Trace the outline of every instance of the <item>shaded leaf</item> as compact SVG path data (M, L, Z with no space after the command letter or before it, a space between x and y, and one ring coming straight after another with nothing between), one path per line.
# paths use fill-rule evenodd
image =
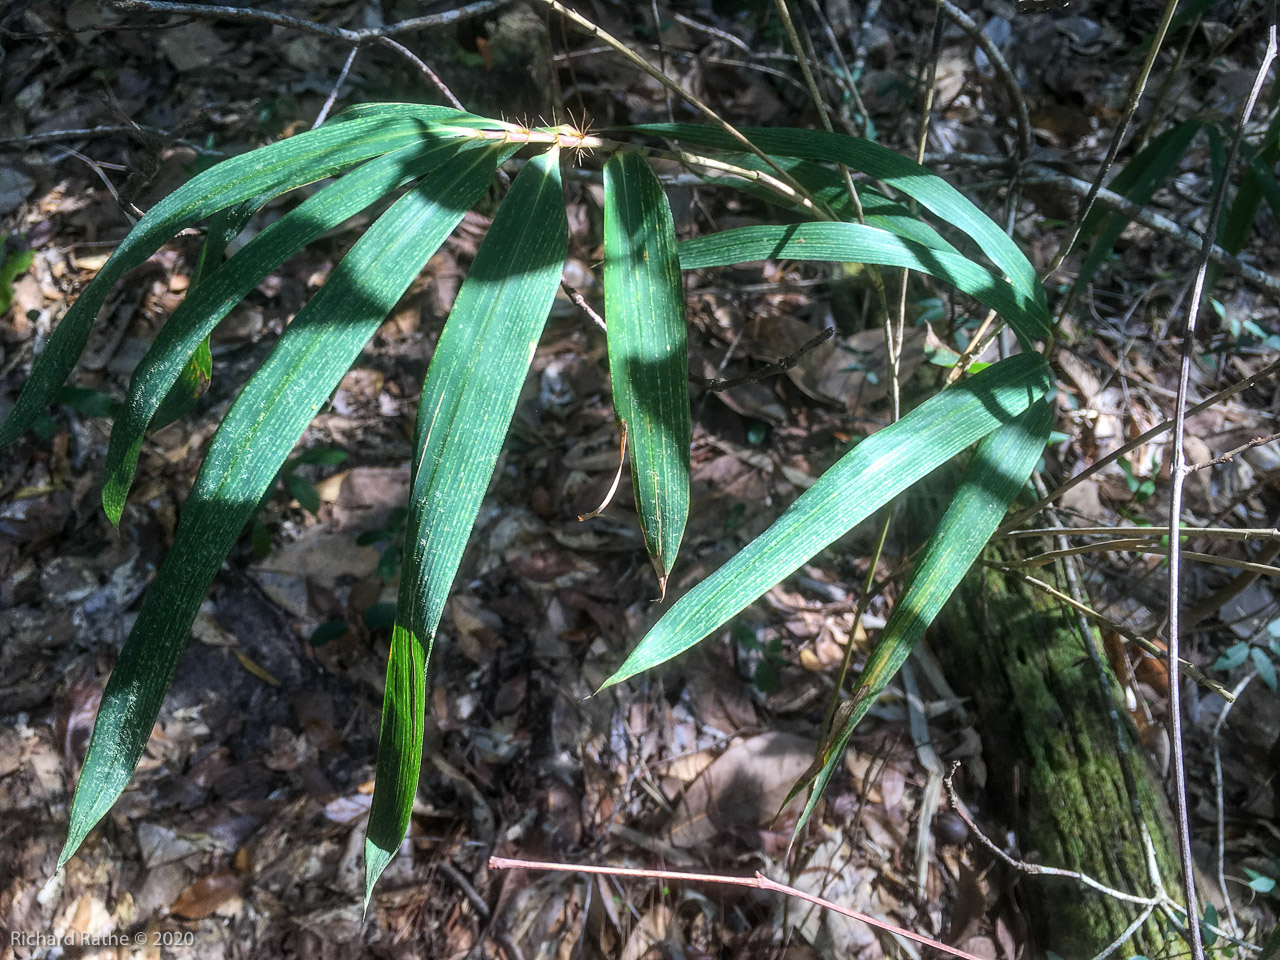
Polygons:
M860 442L817 481L775 523L681 599L653 627L603 686L610 686L672 658L696 644L871 513L956 454L1003 424L1010 423L1051 388L1052 378L1046 361L1039 354L1021 354L992 365L973 377L943 390L898 421Z
M302 432L413 278L488 186L496 169L496 155L487 149L467 149L395 204L364 233L310 302L294 318L266 360L244 388L215 435L184 507L174 542L148 594L107 685L73 801L68 837L58 862L63 865L126 787L155 721L166 688L208 586Z
M790 128L743 128L741 132L766 154L840 164L880 181L914 199L942 220L969 236L1008 277L1019 297L1027 300L1027 310L1034 303L1047 310L1044 292L1033 266L1003 230L958 191L926 168L884 147L867 140L824 131ZM646 124L625 128L728 150L740 150L739 143L717 128L692 124Z
M688 355L684 297L671 212L661 184L641 154L625 151L610 158L604 170L604 259L603 275L609 363L617 419L625 425L633 488L647 549L656 570L663 594L683 536L689 505L691 414L688 390Z
M796 837L807 822L840 761L853 730L898 671L986 545L1043 454L1053 421L1050 404L1041 398L1012 421L997 428L982 439L948 507L920 557L905 591L898 599L878 643L864 667L852 697L842 703L810 773L795 785L787 801L812 783L812 790L796 828Z
M1008 322L1025 344L1038 337L1047 337L1051 331L1048 312L1035 303L1017 295L1007 282L966 258L919 244L887 231L852 223L813 222L783 226L768 225L736 228L681 243L680 259L683 270L768 259L786 259L868 263L904 267L941 279L995 310Z
M193 293L221 264L227 246L244 228L266 198L256 197L222 210L212 218L194 270L185 299L190 299ZM157 430L179 418L189 411L208 388L212 378L212 359L209 337L205 336L187 362L155 414L154 425Z
M1157 136L1118 173L1108 185L1109 189L1124 196L1135 204L1144 205L1169 178L1178 162L1182 159L1195 135L1203 126L1199 120L1190 120ZM1079 247L1093 238L1079 273L1075 288L1080 291L1091 281L1099 266L1111 252L1115 242L1129 222L1122 214L1110 212L1098 204L1082 224L1076 243Z
M126 272L142 263L177 232L224 208L259 195L270 196L335 174L361 161L385 153L421 138L426 116L442 119L467 116L442 107L429 114L420 109L409 116L389 112L332 123L225 161L200 174L159 203L139 221L63 317L39 355L12 411L0 427L0 446L13 441L30 425L71 371L86 345L96 315L110 289Z
M420 402L415 433L415 464L405 536L402 573L385 688L375 789L365 845L366 907L377 879L400 846L407 829L420 772L425 704L425 672L438 624L484 494L488 486L535 349L555 295L567 253L567 222L556 150L528 161L504 200L461 287L429 367Z
M401 185L437 168L458 150L457 141L424 134L416 142L360 166L268 226L248 244L191 291L161 330L135 371L123 413L114 426L108 448L103 503L110 520L118 524L145 433L161 402L216 324L270 272L303 247Z
M917 214L862 182L856 187L867 225L884 229L927 246L960 255L957 250ZM816 162L776 156L775 161L811 193L815 201L826 205L843 220L855 221L856 214L843 177L837 170ZM709 183L749 193L770 204L782 206L808 218L810 214L800 203L788 204L777 192L738 177L707 178ZM751 154L739 154L728 159L735 165L764 172L772 172L772 168L761 159Z

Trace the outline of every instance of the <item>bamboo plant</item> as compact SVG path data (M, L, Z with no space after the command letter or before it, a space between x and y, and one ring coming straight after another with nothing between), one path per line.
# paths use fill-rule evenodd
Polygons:
M1051 373L1035 346L1052 332L1044 294L1026 257L1000 228L944 180L881 145L843 135L798 129L744 130L756 153L714 125L654 124L595 135L572 126L531 128L440 107L385 102L352 108L315 129L222 162L190 180L141 219L55 328L0 432L0 444L11 444L43 413L76 364L110 288L178 232L207 220L206 245L192 286L138 366L111 432L103 493L105 513L118 525L147 432L189 408L212 374L207 337L222 317L286 259L359 211L395 196L287 328L242 389L209 444L176 533L107 685L74 797L62 866L131 781L203 597L290 452L393 306L466 213L491 189L500 167L519 153L525 161L507 190L448 318L424 380L415 428L411 491L383 709L375 791L366 836L366 898L405 837L420 773L428 663L445 604L560 280L568 242L561 167L604 161L604 302L614 406L628 452L643 539L662 586L676 565L689 506L690 412L682 271L774 258L904 267L933 277L997 312L1016 334L1023 350L941 390L893 424L852 447L755 540L666 610L605 684L617 684L717 635L734 616L858 523L950 459L976 444L965 475L854 691L837 715L810 774L795 790L810 787L807 820L857 721L895 672L988 540L1032 470L1049 436ZM748 226L677 243L669 203L641 139L655 136L681 145L673 155L709 171L709 183L768 195L803 216L800 223ZM226 245L265 202L326 177L334 179L224 259ZM860 186L865 219L855 223L840 166L888 189Z

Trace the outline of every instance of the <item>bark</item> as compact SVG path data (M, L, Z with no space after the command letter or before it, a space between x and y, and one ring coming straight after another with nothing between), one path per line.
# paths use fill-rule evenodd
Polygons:
M971 697L983 737L990 813L1015 831L1023 860L1079 871L1112 888L1145 897L1154 894L1138 819L1147 825L1166 890L1177 891L1180 876L1173 853L1173 829L1163 789L1138 739L1115 679L1104 664L1105 687L1083 641L1077 615L1018 579L975 567L939 619L938 650L956 687ZM1068 960L1092 957L1120 936L1142 909L1139 905L1117 901L1070 879L1028 875L1019 879L1036 941ZM1176 935L1158 911L1114 956L1163 956Z

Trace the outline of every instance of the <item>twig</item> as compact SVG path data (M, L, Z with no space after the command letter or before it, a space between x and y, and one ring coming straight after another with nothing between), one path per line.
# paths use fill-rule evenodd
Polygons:
M1228 602L1242 593L1255 582L1260 574L1253 572L1240 572L1225 584L1183 614L1184 629L1196 624L1217 612ZM1280 541L1272 541L1254 557L1254 561L1260 563L1269 563L1280 555Z
M118 192L104 170L104 166L110 166L118 170L123 168L115 164L102 164L96 161L80 152L69 147L61 146L62 156L55 159L62 159L68 156L78 159L90 167L96 174L109 191L121 211L129 221L131 226L136 225L138 218L126 208Z
M332 26L271 11L191 3L165 2L161 0L109 0L110 8L123 12L145 12L165 14L182 14L195 17L261 22L346 41L355 44L433 27L444 27L468 18L485 14L507 4L510 0L481 0L442 12L404 20L382 27L351 29Z
M1028 508L1014 515L998 529L996 536L1004 535L1040 511L1043 507L1056 500L1077 485L1111 464L1127 453L1173 427L1174 421L1166 420L1102 458L1061 484L1058 488ZM1185 412L1187 417L1191 416L1235 395L1280 371L1280 361L1276 361L1259 371L1220 391Z
M672 15L677 22L722 40L736 47L748 56L753 56L753 50L747 43L740 38L728 32L711 25L700 22L682 13L677 12Z
M1187 472L1190 473L1216 465L1222 464L1232 461L1234 457L1246 451L1275 441L1280 439L1280 432L1267 437L1256 437L1236 448L1213 459L1200 463L1187 466Z
M1166 0L1164 14L1150 43L1146 58L1135 79L1130 91L1124 115L1113 136L1106 155L1094 178L1090 191L1075 219L1072 229L1064 239L1056 256L1045 274L1046 281L1060 268L1079 236L1084 221L1091 211L1104 182L1118 154L1129 127L1138 107L1156 59L1161 49L1177 7L1177 0ZM1063 315L1069 307L1073 297L1068 295L1058 316ZM1206 235L1213 237L1217 235L1211 232Z
M1135 526L1117 526L1113 527L1089 527L1035 528L1012 531L1005 536L1011 539L1023 537L1056 535L1060 533L1075 536L1126 535L1137 535L1148 539L1166 535L1166 531L1162 528ZM1182 536L1235 541L1280 541L1280 528L1245 528L1199 527L1185 524L1180 528Z
M673 150L618 144L616 146L637 150L655 158L671 159L687 165L700 166L730 174L747 180L759 183L792 202L799 204L820 219L830 221L836 219L818 205L805 188L795 189L789 174L786 182L768 173L680 150ZM607 145L612 143L601 138L601 142Z
M952 22L959 26L984 53L1001 81L1014 105L1018 135L1017 150L1019 159L1025 159L1030 156L1033 145L1032 133L1028 110L1018 82L1002 53L992 40L969 15L948 0L942 0L940 9Z
M11 147L25 147L76 139L122 133L131 134L148 145L156 140L187 143L176 138L168 131L144 125L130 123L103 125L87 128L64 129L24 135L0 138L0 148ZM201 152L215 154L221 151L205 150Z
M605 322L598 312L594 310L579 291L566 282L562 280L561 287L572 303L585 313L602 331L607 329Z
M436 864L436 868L453 882L465 896L482 920L486 921L490 920L491 912L487 903L461 871L446 859L441 858Z
M1031 863L1016 859L1004 851L985 835L972 819L964 805L959 802L954 785L954 775L960 764L954 761L944 781L953 808L980 843L1006 864L1023 873L1038 876L1054 876L1072 879L1108 896L1121 901L1155 907L1161 903L1161 897L1145 897L1124 892L1107 886L1083 873L1077 871Z
M793 887L774 881L758 872L753 877L739 877L669 871L521 860L498 857L490 857L489 870L520 869L592 874L614 877L626 877L739 886L765 890L800 899L887 932L966 960L980 960L974 955L931 939L927 937L864 914Z
M1086 604L1080 602L1051 585L1018 569L1001 568L1004 572L1014 575L1024 582L1082 613L1121 636L1124 640L1135 643L1153 658L1164 659L1167 651L1158 646L1147 637L1129 630L1126 626L1107 617ZM1206 676L1190 661L1182 659L1182 666L1185 674L1208 690L1230 700L1232 695L1222 684Z
M313 131L325 122L336 101L342 86L350 70L356 56L360 48L359 45L353 45L335 82L327 98L312 125Z
M794 366L802 357L830 339L835 333L835 327L828 327L805 343L793 353L750 373L735 378L705 378L690 373L689 381L709 391L722 391L750 384L784 372Z
M538 0L563 17L612 47L630 62L687 102L777 173L780 178L800 196L806 198L810 206L817 208L810 193L775 161L703 101L681 87L624 43L590 20L556 0Z
M1182 245L1201 253L1205 246L1205 239L1168 218L1153 212L1108 189L1093 190L1085 182L1058 172L1037 163L1025 165L1028 172L1048 177L1076 194L1093 192L1095 200L1134 221L1168 236ZM1209 248L1209 258L1218 265L1273 293L1280 293L1280 280L1248 264L1212 243Z
M1131 938L1145 923L1158 906L1157 904L1150 904L1145 907L1128 927L1110 944L1092 958L1092 960L1105 960Z
M1253 672L1243 678L1231 692L1233 697L1225 703L1212 729L1211 737L1214 766L1214 777L1216 808L1217 852L1217 878L1221 894L1226 906L1230 925L1233 931L1238 934L1239 928L1231 897L1226 886L1225 875L1225 840L1223 778L1219 737L1223 725L1233 705L1257 674Z
M1172 750L1175 808L1192 960L1204 960L1204 946L1200 928L1186 789L1186 773L1182 737L1181 695L1179 678L1180 612L1180 521L1184 482L1190 472L1185 460L1185 432L1187 399L1195 345L1195 332L1208 268L1210 243L1206 242L1196 272L1185 323L1173 431L1173 447L1169 518L1168 636L1170 737ZM1252 88L1241 109L1224 169L1229 171L1234 166L1246 125L1255 105L1268 72L1277 55L1277 27L1274 18L1269 28L1267 45ZM1216 237L1229 177L1223 176L1217 184L1205 233L1207 240Z
M410 62L441 94L456 110L465 111L464 106L428 64L407 48L392 38L383 36L377 39L377 42L396 52Z
M1098 542L1094 542L1072 546L1063 546L1057 549L1043 552L1027 558L1005 561L1005 566L1015 568L1038 569L1063 558L1094 552L1143 551L1149 544L1145 538L1119 538ZM1052 532L1052 536L1060 540L1064 540L1063 533L1068 528L1061 528Z
M1095 201L1135 222L1168 236L1176 242L1197 252L1203 251L1204 242L1201 236L1182 227L1171 219L1156 213L1106 188L1096 191ZM1214 263L1273 293L1280 293L1280 280L1244 262L1216 245L1211 247L1210 256ZM1086 197L1094 190L1090 183L1037 163L1026 163L1022 169L1039 182L1057 185L1078 196ZM950 153L926 155L926 162L930 164L957 164L981 167L1007 167L1011 163L1008 158L983 154Z
M448 11L405 20L380 28L351 29L332 26L271 11L222 6L168 2L164 0L109 0L110 7L122 12L145 12L165 14L181 14L208 19L222 19L264 23L345 41L358 47L365 42L376 42L387 47L411 63L445 98L455 109L465 109L439 77L422 59L394 39L395 35L428 28L440 28L469 17L486 13L503 5L510 0L483 0ZM353 50L335 88L334 97L354 55ZM322 117L327 114L327 109L321 112Z
M810 5L826 36L832 54L840 71L835 71L837 78L845 87L848 97L852 100L862 122L863 135L872 128L872 122L864 102L861 97L851 69L844 55L830 22L818 0L809 0ZM847 109L842 114L842 121L847 124L847 129L854 134L856 130L847 119Z
M861 78L865 67L869 49L867 38L871 30L872 25L877 21L881 5L881 0L868 0L863 11L863 16L859 26L852 67L852 76L855 81Z
M1149 542L1148 538L1122 538L1061 548L1016 561L1006 561L1006 567L1039 568L1057 560L1086 553L1123 551L1166 556L1169 551L1167 547ZM1268 576L1280 576L1280 567L1264 563L1219 556L1200 552L1183 551L1182 555L1188 559Z

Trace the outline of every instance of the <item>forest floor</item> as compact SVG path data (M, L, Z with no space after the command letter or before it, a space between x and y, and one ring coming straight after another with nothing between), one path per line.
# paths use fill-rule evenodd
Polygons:
M988 958L1034 956L1019 905L1020 878L971 842L911 737L911 712L924 714L937 755L965 764L967 800L1002 846L1006 828L982 818L982 734L923 648L913 662L920 700L893 689L866 719L792 862L785 859L795 815L772 816L813 757L817 730L848 644L859 667L891 604L893 587L853 622L877 530L859 528L769 593L725 633L651 675L591 697L661 608L626 484L601 518L578 522L604 499L619 457L602 332L566 298L557 301L448 609L429 678L428 756L409 837L363 917L363 823L371 791L413 417L431 349L488 221L473 211L384 323L298 448L318 452L281 485L214 582L132 785L61 875L54 872L74 785L105 680L167 546L205 445L244 379L369 220L357 217L262 282L213 334L214 384L193 413L149 437L118 533L99 507L110 404L123 398L131 371L188 286L201 237L180 235L117 287L62 403L0 458L0 956L568 958L919 956L917 948L854 922L741 889L488 870L495 856L767 875ZM339 82L349 44L268 23L112 11L91 0L17 0L0 13L0 262L32 250L0 321L0 415L12 407L36 348L141 212L215 160L309 128L335 90L337 108L374 100L441 100L396 51L367 44ZM687 276L692 373L731 378L788 355L829 325L837 336L782 375L725 391L694 390L693 512L668 604L758 534L856 438L888 423L882 330L864 276L835 266L769 262ZM941 33L927 161L1013 234L1043 272L1078 204L1061 175L1089 178L1101 159L1162 4L1098 2L1041 14L994 1L971 15L1005 53L1029 110L1035 160L1049 170L1012 193L1001 165L1016 141L1013 103L986 56L954 25ZM1186 655L1230 688L1253 677L1223 723L1224 699L1189 688L1188 741L1194 837L1209 903L1228 916L1217 878L1220 814L1226 883L1241 935L1258 943L1275 922L1280 704L1272 658L1280 649L1280 597L1265 576L1194 625ZM1045 469L1065 478L1172 414L1182 316L1196 253L1167 233L1131 226L1085 290L1058 355L1058 430ZM550 121L560 103L595 126L696 118L604 47L519 3L402 38L475 113ZM579 4L736 124L818 126L818 119L769 4ZM914 157L919 125L918 73L932 55L928 5L885 0L873 22L841 1L804 7L839 123ZM1191 116L1227 124L1258 63L1263 3L1219 4L1170 41L1188 52L1175 74L1162 58L1138 122L1160 132ZM1274 295L1227 270L1196 353L1192 390L1201 399L1276 360L1280 319ZM1164 522L1169 447L1159 438L1070 492L1063 515L1081 527ZM1187 522L1276 528L1280 452L1264 443L1188 481ZM982 318L961 297L913 278L903 374L908 400L937 385ZM1158 622L1165 603L1161 557L1113 550L1083 557L1093 603L1134 629ZM1269 379L1189 421L1189 459L1202 463L1276 430L1280 393ZM663 165L682 237L779 216L778 212ZM1197 137L1149 205L1190 231L1204 228L1219 140ZM572 239L566 280L599 305L600 186L589 177L566 181ZM372 27L444 7L391 0L315 0L277 7L329 26ZM1113 654L1155 763L1168 760L1159 670L1133 672L1118 646ZM1260 271L1280 276L1279 227L1265 204L1243 257ZM1191 607L1214 594L1236 571L1194 563L1184 590ZM61 949L35 937L141 936L146 946ZM832 40L857 73L861 104L844 95ZM1218 542L1194 549L1269 563L1253 546ZM894 533L877 577L893 572L911 545ZM1077 254L1049 287L1052 304L1076 278ZM267 205L253 231L295 202L293 194ZM1221 800L1213 782L1215 741L1223 764Z

